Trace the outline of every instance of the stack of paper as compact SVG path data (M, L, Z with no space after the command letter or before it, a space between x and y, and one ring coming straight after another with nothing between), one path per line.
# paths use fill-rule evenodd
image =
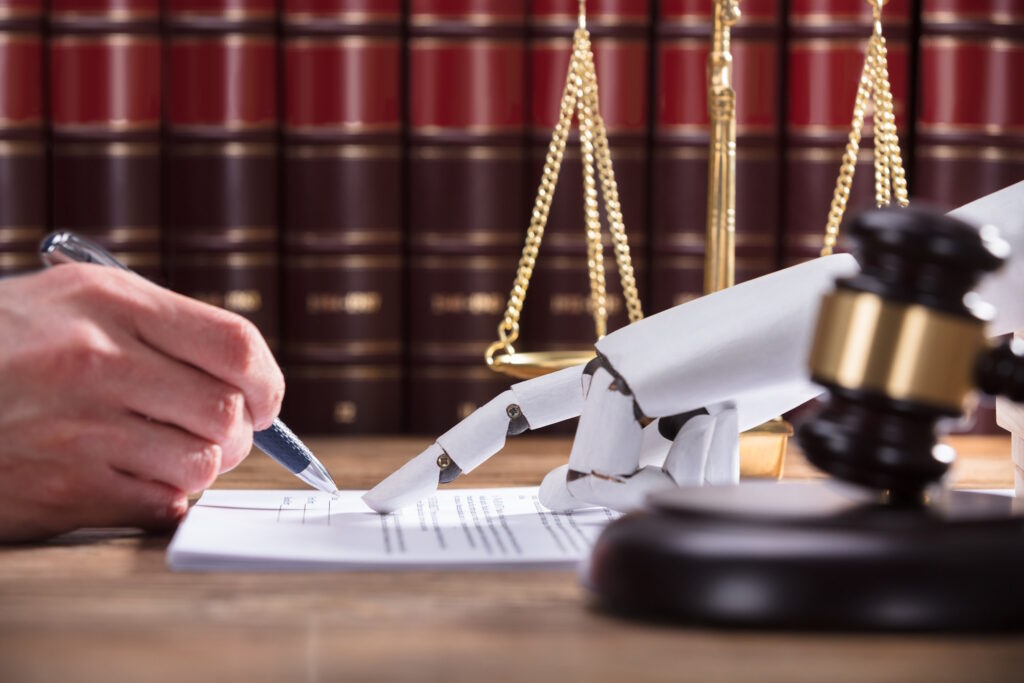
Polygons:
M344 491L335 497L313 491L213 490L205 492L180 526L167 552L170 567L183 570L252 569L318 569L520 567L571 566L584 558L604 525L618 514L602 507L562 514L551 512L539 503L536 487L480 489L449 489L389 515L377 515L360 500L363 491Z

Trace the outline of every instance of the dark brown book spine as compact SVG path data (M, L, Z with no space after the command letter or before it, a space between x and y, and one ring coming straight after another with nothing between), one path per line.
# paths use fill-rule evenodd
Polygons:
M709 4L675 0L661 3L656 31L655 102L652 191L652 295L649 310L653 312L677 305L702 294L705 249L708 182L708 145L707 62L712 21ZM781 17L777 0L754 0L743 3L741 20L732 28L737 127L735 273L737 283L772 271L776 268L780 182L778 177L780 104L779 99Z
M1002 0L922 0L922 34L919 47L917 131L914 173L910 178L912 196L949 209L1024 179L1024 4ZM976 412L972 433L999 433L991 403L981 403Z
M3 0L0 4L0 277L32 271L39 268L38 245L47 224L46 192L47 182L42 22L43 6L41 0Z
M160 8L157 0L52 0L49 5L50 44L49 64L52 146L52 217L54 228L70 229L93 238L115 253L125 264L148 277L160 280L161 201L160 142L161 80Z
M650 6L646 0L588 2L587 26L590 33L598 81L601 114L607 129L616 183L642 302L645 290L648 219L648 142L650 54L649 44ZM522 347L532 350L586 349L596 341L589 286L583 193L583 175L577 121L573 124L536 267L531 280L522 319ZM536 190L541 181L545 158L558 117L577 21L578 2L574 0L535 0L529 19L529 164L526 190ZM603 204L599 196L606 249L604 256L607 287L608 332L629 322Z
M516 269L529 211L525 190L525 0L483 3L466 0L411 0L409 5L408 106L409 140L409 426L416 433L442 432L509 384L484 366L483 353L495 338Z
M274 0L167 0L165 14L166 45L165 160L166 229L165 248L169 284L178 291L239 313L255 323L276 351L278 344L278 266L278 117L276 7Z
M867 43L872 31L871 6L861 0L791 0L788 19L789 39L787 47L788 81L783 208L784 266L818 256L823 245L827 217L851 124L857 88L862 71ZM908 125L910 68L908 34L910 23L910 0L892 0L883 8L882 23L887 45L889 75L895 103L896 123L906 159L909 146ZM871 113L866 113L859 156L847 213L871 207L874 202L874 176L872 158Z
M286 0L283 10L283 216L283 348L288 389L283 414L290 427L304 433L393 433L402 427L404 406L403 363L402 190L402 65L400 1L374 2L371 14L364 0Z

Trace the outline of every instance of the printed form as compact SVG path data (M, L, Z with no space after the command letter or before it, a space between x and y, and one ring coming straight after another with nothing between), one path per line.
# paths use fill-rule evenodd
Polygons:
M585 558L602 528L619 514L604 508L590 508L567 513L550 512L539 503L537 487L516 488L448 489L391 514L381 515L371 511L361 500L362 491L342 491L337 497L313 491L231 490L207 490L186 516L168 549L167 562L173 569L194 570L497 568L571 566Z

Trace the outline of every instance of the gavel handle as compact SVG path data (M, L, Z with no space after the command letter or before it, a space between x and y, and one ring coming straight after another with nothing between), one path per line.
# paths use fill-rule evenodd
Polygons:
M975 374L979 389L990 395L1005 397L1014 402L1024 402L1024 341L1017 339L1009 339L980 355L975 368Z

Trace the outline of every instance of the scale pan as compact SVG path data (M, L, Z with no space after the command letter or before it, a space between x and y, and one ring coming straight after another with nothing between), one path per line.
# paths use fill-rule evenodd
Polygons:
M553 372L577 365L585 364L595 357L594 348L590 349L541 352L532 352L495 355L488 365L493 371L521 380L532 379Z

